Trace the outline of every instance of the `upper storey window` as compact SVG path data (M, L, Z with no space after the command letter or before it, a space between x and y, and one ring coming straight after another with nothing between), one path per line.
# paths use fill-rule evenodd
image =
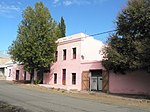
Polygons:
M65 48L63 51L63 60L66 60L66 56L67 50Z
M76 59L76 48L72 48L73 54L73 59Z

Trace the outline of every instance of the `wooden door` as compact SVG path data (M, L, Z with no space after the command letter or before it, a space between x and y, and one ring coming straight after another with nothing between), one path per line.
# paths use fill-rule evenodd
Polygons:
M63 72L62 77L62 84L65 85L66 85L66 69L63 69L62 74Z
M109 72L105 70L103 70L102 73L102 79L103 77L102 86L102 91L107 93L108 91L109 93Z
M63 74L62 84L65 85L66 85L66 74Z
M84 90L88 91L89 89L89 84L90 86L89 81L89 71L83 71L82 74L82 90Z

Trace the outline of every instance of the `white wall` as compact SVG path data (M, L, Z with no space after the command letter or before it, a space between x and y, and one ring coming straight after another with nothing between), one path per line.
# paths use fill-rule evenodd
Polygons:
M83 60L94 61L101 61L103 57L102 52L101 53L103 46L104 48L104 44L100 41L97 40L92 37L87 37L83 38L83 39L81 43L81 57L85 57L84 58Z
M15 78L14 74L13 76L12 66L8 66L10 67L6 67L5 70L5 74L6 80L14 80ZM11 69L11 73L9 77L9 69Z

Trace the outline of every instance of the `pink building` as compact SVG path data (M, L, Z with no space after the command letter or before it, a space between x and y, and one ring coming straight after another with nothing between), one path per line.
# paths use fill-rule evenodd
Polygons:
M101 42L83 33L79 33L74 35L58 39L57 44L58 42L58 45L57 50L55 55L56 57L56 62L52 64L50 72L44 75L44 79L43 83L46 84L47 84L51 87L64 89L71 90L69 89L82 90L87 90L91 89L96 90L102 90L102 72L103 66L102 68L101 62L103 57L102 53L102 49L104 46L105 45ZM91 81L94 82L95 80L95 83L90 83Z

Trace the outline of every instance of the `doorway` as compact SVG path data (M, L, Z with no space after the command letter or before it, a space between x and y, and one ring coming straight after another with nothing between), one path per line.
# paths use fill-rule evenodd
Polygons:
M19 78L19 70L16 70L16 79L18 82Z
M0 77L3 77L4 75L4 68L0 68Z
M92 70L90 71L91 75L90 82L90 87L91 91L102 91L102 70Z

